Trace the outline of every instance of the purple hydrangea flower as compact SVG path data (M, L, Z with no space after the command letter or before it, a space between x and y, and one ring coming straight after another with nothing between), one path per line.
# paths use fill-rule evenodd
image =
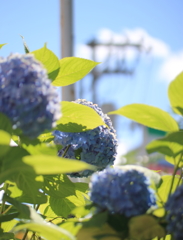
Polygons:
M97 105L87 101L79 99L74 103L85 105L92 108L101 116L103 120L109 127L104 126L100 126L95 129L84 132L76 133L71 133L56 131L52 134L55 136L54 142L63 146L63 147L59 152L59 156L63 156L62 155L69 144L70 146L68 150L64 157L74 159L79 159L93 165L97 166L97 170L103 170L107 165L112 165L115 159L117 152L117 143L116 134L111 121L109 117L103 113L101 109ZM86 177L92 174L94 172L90 170L83 170L85 171L75 173L71 173L70 176L75 177Z
M20 54L12 54L6 58L0 58L0 110L3 114L7 115L12 122L14 129L20 128L24 134L30 138L35 138L45 130L50 129L55 126L55 122L61 117L59 101L57 93L55 88L51 84L50 80L48 78L46 71L41 64L33 57L35 56L29 54L25 55Z
M183 185L181 185L181 186L177 188L175 192L170 196L165 206L166 211L167 209L167 214L166 218L168 223L167 225L167 229L168 233L173 234L174 239L177 240L182 240L183 238Z
M90 197L92 202L97 206L98 210L108 210L112 214L116 213L125 215L126 217L130 217L142 214L144 214L151 206L156 205L156 201L155 196L153 190L149 188L150 182L148 178L142 173L135 170L124 171L119 169L108 168L101 172L93 174L91 179L90 186Z

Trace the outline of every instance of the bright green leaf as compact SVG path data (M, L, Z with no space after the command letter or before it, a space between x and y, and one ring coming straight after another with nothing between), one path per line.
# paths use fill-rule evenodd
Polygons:
M10 145L11 138L10 134L2 130L0 130L0 157L4 156L10 148L9 144Z
M169 193L172 180L173 176L167 175L163 176L162 177L162 182L159 188L158 189L158 194L163 202L165 203L167 201ZM176 175L174 180L173 189L172 187L172 192L174 192L176 188L179 181L180 176L178 175Z
M8 43L4 43L6 44L0 44L0 49L5 45Z
M12 185L12 183L8 188L8 192L10 197L14 198L21 202L35 204L42 204L47 202L47 198L45 194L41 192L37 192L37 194L34 194L34 196L23 193L23 191L19 189L16 185L17 184Z
M166 155L165 157L166 161L167 161L172 164L175 165L179 165L179 168L183 167L183 160L182 151L181 149L181 153L176 155L177 156L173 157ZM177 149L177 146L174 145L174 149ZM173 142L172 145L174 144Z
M179 153L183 151L183 146L182 148L183 142L183 132L180 131L178 132L171 133L164 137L159 139L157 139L153 141L146 146L146 149L149 154L154 152L158 152L166 155L172 157L176 157Z
M75 237L70 233L64 229L53 224L44 222L30 222L28 223L22 224L15 227L14 230L15 231L19 231L24 229L28 229L34 232L40 233L38 234L48 240L59 239L64 239L65 235L66 236L70 238L68 239L75 240Z
M25 144L22 144L22 147L28 151L31 155L41 155L39 154L51 155L56 156L57 154L57 149L55 145L54 144L40 143L38 144L34 146L35 145L30 145L30 143L27 147Z
M130 119L146 126L160 130L169 132L170 131L178 131L178 125L176 121L166 112L156 107L151 106L143 104L131 104L123 107L115 111L107 113L110 114L116 114L124 116Z
M7 222L3 222L1 225L1 228L5 231L7 232L12 230L12 229L18 222L19 221L14 219L12 220Z
M43 48L36 50L32 52L37 60L40 61L47 70L48 75L49 79L54 80L58 74L60 69L60 65L59 60L55 54L45 46Z
M36 202L37 195L39 195L39 190L42 185L43 180L42 176L37 176L34 170L34 168L29 165L25 164L22 160L23 157L29 155L29 153L23 149L18 147L12 147L8 152L6 155L6 159L2 161L4 162L3 163L0 176L0 182L2 183L7 180L11 181L16 183L19 189L21 190L31 198L33 202Z
M89 60L81 58L73 57L67 57L60 60L60 66L61 68L59 73L55 80L51 83L55 86L66 86L74 83L86 76L95 66L99 64L100 63Z
M168 92L169 99L172 107L175 112L181 115L183 115L183 113L181 109L183 108L183 98L182 94L183 90L183 72L182 72L170 83L169 87Z
M82 171L86 169L96 170L94 169L97 169L93 166L86 163L82 161L73 160L71 159L67 159L55 156L43 155L37 155L35 156L26 156L23 158L23 162L27 165L31 166L37 174L44 174L42 175L49 174L55 174L66 173Z
M44 177L44 192L50 196L57 198L64 198L73 195L75 195L75 184L64 174L59 174L61 175L48 176L48 175Z
M105 125L105 124L102 119L97 112L93 109L87 106L80 104L72 102L62 101L61 104L62 117L57 121L57 129L64 132L81 132L93 129L101 125Z

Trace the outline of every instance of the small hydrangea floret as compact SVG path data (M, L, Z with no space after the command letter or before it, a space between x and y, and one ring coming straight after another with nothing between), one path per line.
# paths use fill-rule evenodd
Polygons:
M167 229L168 233L172 234L175 240L182 240L183 238L183 185L180 186L180 187L176 189L176 190L169 198L165 206L165 208L167 211L166 219L167 221Z
M99 211L107 210L112 214L122 214L126 216L126 217L130 217L146 213L149 208L156 205L156 201L154 192L149 186L150 182L148 178L142 173L135 170L124 171L120 169L115 169L109 168L101 172L93 174L91 179L90 186L90 198L96 206Z
M35 59L33 55L29 54L24 55L16 53L18 54L12 54L6 58L0 58L0 110L3 114L7 115L12 122L14 129L20 128L24 135L30 138L34 138L41 134L44 130L49 129L55 126L56 121L61 117L59 100L58 95L56 89L52 86L50 81L48 78L47 73L42 64Z
M103 114L102 110L97 105L92 103L85 100L80 99L75 101L75 103L84 105L92 108L101 116L103 120L109 127L104 126L100 126L94 129L85 132L75 133L71 133L58 131L54 131L53 134L55 136L54 141L56 144L60 144L63 148L58 152L59 156L62 156L68 146L70 146L64 157L72 159L78 159L80 160L96 166L98 170L103 170L107 165L112 165L115 159L117 151L117 143L116 134L111 121L109 117L105 114ZM70 176L75 177L87 177L94 172L90 170L85 170L80 172L75 173L71 173Z

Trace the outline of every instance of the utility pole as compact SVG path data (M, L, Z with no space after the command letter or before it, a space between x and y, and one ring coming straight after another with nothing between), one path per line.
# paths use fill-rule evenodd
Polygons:
M60 0L61 16L61 20L60 18L61 24L61 56L62 58L69 57L73 56L73 1L71 0ZM71 101L75 100L75 93L74 84L68 86L62 87L62 100L67 101Z
M133 75L136 67L136 65L139 59L140 53L143 51L148 51L144 48L142 43L134 43L127 41L120 43L112 43L114 42L106 43L100 43L96 40L94 39L90 41L86 44L92 49L92 59L93 61L97 61L96 55L96 48L101 46L102 47L107 47L108 49L108 56L105 62L103 62L104 68L105 69L94 68L91 73L92 75L92 101L96 103L98 102L97 99L96 90L96 84L102 75L107 74L107 75L112 74L114 74ZM127 65L125 57L125 54L123 58L119 57L116 55L114 60L115 62L115 68L113 69L110 68L110 59L112 55L111 50L111 48L116 48L120 54L120 51L123 51L128 48L134 49L137 53L137 57L134 63L134 66L132 67L127 66ZM82 86L80 90L80 95L82 95Z

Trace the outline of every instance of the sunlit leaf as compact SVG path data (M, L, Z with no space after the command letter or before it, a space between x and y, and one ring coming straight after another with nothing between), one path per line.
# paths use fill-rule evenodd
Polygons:
M4 156L6 154L10 147L9 145L10 145L11 138L10 134L2 130L0 130L0 157Z
M170 83L169 87L168 92L169 99L172 107L175 112L181 115L183 115L183 111L180 109L183 109L183 98L182 94L183 90L183 72L182 72Z
M75 240L75 237L70 233L64 229L53 224L44 222L30 222L28 223L22 224L15 227L14 230L15 231L19 231L24 229L28 229L34 232L36 232L41 236L47 239L47 240L60 239L64 239L64 236L66 236L70 238L68 239Z
M5 45L8 43L4 43L6 44L0 44L0 49Z
M146 149L149 154L155 152L159 152L168 156L175 157L181 152L183 151L183 146L182 148L183 142L183 132L181 131L177 132L171 133L164 137L159 139L157 139L153 141L146 146Z
M29 165L25 164L22 160L23 157L29 155L29 153L23 149L18 147L12 147L8 152L6 155L6 161L3 161L2 170L1 168L2 171L0 175L0 182L2 183L7 180L9 180L16 183L19 189L20 189L35 201L36 201L36 197L38 193L39 195L39 190L42 185L43 180L42 176L37 176L33 168Z
M60 60L60 66L61 68L59 73L55 80L51 83L55 86L66 86L74 83L86 76L95 66L99 64L100 63L89 60L81 58L73 57L67 57Z
M62 116L57 122L57 129L64 132L80 132L90 130L95 128L101 125L105 125L101 117L97 114L95 110L87 106L80 104L71 102L63 101L62 100L61 105Z
M55 174L66 173L82 171L86 169L90 169L92 170L96 169L95 167L84 162L75 160L67 159L55 156L43 155L36 155L34 156L26 156L23 158L23 162L27 165L31 166L37 174L44 174L42 175L49 174Z
M48 75L49 79L54 80L58 74L60 69L60 64L58 59L56 55L50 50L45 46L43 48L36 50L30 53L33 54L34 54L35 58L40 61L47 70Z
M156 107L151 106L143 104L131 104L123 107L115 111L110 112L107 114L116 114L124 116L132 120L149 127L163 131L169 132L170 131L178 131L178 125L176 121L166 112Z
M173 176L167 175L163 176L162 177L162 182L159 188L158 189L158 194L163 202L165 203L167 201L170 190L170 188ZM179 181L180 176L178 175L176 175L174 181L172 189L171 193L172 191L172 194L175 190Z

